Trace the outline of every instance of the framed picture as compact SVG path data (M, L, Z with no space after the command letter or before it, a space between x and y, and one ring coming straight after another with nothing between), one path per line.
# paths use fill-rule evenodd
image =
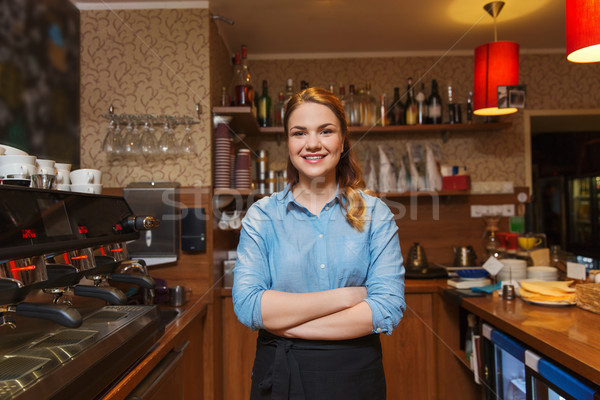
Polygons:
M505 86L497 86L497 100L498 108L518 108L520 109L525 108L526 90L526 85L509 85Z

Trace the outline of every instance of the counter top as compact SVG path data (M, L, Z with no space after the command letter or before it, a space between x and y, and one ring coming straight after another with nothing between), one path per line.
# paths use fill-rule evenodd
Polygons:
M545 357L549 358L579 374L600 386L600 315L579 308L575 306L544 306L528 304L519 298L512 300L504 300L495 293L486 297L468 298L463 298L461 306L478 316L500 330L512 336Z

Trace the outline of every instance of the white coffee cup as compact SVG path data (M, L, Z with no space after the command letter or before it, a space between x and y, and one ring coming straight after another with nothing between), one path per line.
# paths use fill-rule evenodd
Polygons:
M4 154L6 155L0 156L0 166L4 165L13 164L29 164L35 166L36 164L36 156L22 155L10 155Z
M12 164L0 165L0 176L4 177L13 176L18 176L29 177L33 174L37 173L37 168L34 166L36 165L15 163L16 164Z
M2 144L0 144L0 148L2 148L4 149L4 153L2 154L9 155L28 155L28 153L17 148Z
M71 191L71 185L69 184L57 184L56 187L57 190L64 191Z
M85 193L96 194L101 194L102 189L102 185L100 184L71 184L69 189L73 192Z
M101 184L101 171L94 169L78 169L70 172L70 180L73 185L98 184Z
M37 170L37 174L50 175L56 175L55 162L54 160L44 159L38 159L36 160Z
M70 184L70 176L71 164L63 163L57 163L55 164L56 172L56 180L57 184Z

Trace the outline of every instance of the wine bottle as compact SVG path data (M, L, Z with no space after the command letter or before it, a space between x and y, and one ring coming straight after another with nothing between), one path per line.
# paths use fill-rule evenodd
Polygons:
M294 95L293 82L292 78L288 78L287 81L285 91L285 98L284 103L287 104L287 103L292 97Z
M456 105L454 104L453 97L453 90L452 85L448 85L448 119L450 124L454 124L456 119Z
M437 80L433 79L432 84L431 93L428 99L428 119L430 124L442 124L442 102L439 93Z
M426 123L427 115L427 110L426 97L424 93L424 84L425 83L421 82L421 87L419 91L415 96L415 100L417 105L417 124L421 125Z
M394 96L393 103L390 105L388 113L389 115L390 124L395 125L404 125L404 105L400 98L400 88L395 86L394 91Z
M357 113L358 105L354 103L356 103L355 87L352 83L349 87L349 94L346 103L346 112L348 120L349 125L354 126L360 125L359 113Z
M466 114L466 118L468 123L472 122L473 114L473 106L472 104L473 92L469 92L468 99L467 97Z
M366 107L365 112L365 118L362 125L369 126L375 126L377 123L377 110L378 106L377 101L371 94L371 86L370 82L367 82L364 94L364 103Z
M386 106L386 95L387 94L383 93L380 98L379 113L378 112L379 121L379 125L382 126L386 126L390 125L390 123L388 119L388 110Z
M412 82L412 78L408 78L407 91L407 98L404 109L405 111L405 119L406 125L417 125L417 106L414 100L414 95Z
M239 97L240 101L237 105L251 106L253 115L256 116L256 108L254 102L254 91L253 89L252 80L247 61L247 47L244 45L242 45L241 50L241 58L242 74L243 82L240 82L240 85L236 87L236 93Z
M262 83L263 89L262 94L258 100L257 118L259 126L266 127L271 125L271 99L268 93L268 81L264 79Z
M283 92L279 92L278 102L275 104L274 111L274 120L273 125L276 126L282 126L283 124L284 115L285 111L285 99L284 94Z

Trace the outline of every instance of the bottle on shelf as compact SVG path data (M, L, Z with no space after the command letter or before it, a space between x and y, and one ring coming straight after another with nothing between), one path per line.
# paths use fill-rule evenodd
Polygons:
M229 90L230 96L231 96L230 105L234 106L243 105L246 103L245 92L243 89L245 83L244 78L242 75L241 56L240 51L236 51L233 59L234 61L232 79ZM238 89L241 91L238 93Z
M335 94L334 84L330 83L328 87L329 91L333 94Z
M428 120L430 124L442 124L442 104L441 97L439 94L439 92L437 80L433 79L432 82L431 93L427 101L428 105Z
M278 101L275 105L274 108L274 112L273 125L276 126L283 126L283 122L285 110L285 99L284 94L283 92L279 92Z
M356 107L355 102L356 102L355 87L352 83L349 86L349 93L346 102L346 107L345 109L348 120L348 125L355 126L360 125L359 115L357 112L358 107Z
M377 110L378 106L377 101L371 94L371 83L367 81L366 85L363 100L366 107L365 110L363 124L365 126L375 126L377 123Z
M380 103L378 117L378 125L381 126L388 126L391 124L390 123L388 119L388 110L386 106L386 95L387 94L383 93L380 98Z
M262 85L263 87L262 94L258 100L257 114L257 118L259 126L264 127L271 126L271 99L268 93L268 81L263 79Z
M404 105L400 98L400 88L395 86L394 91L394 97L393 101L388 110L388 118L391 125L404 125Z
M306 89L309 88L309 83L306 81L302 80L300 85L300 89L301 91Z
M427 110L426 97L424 93L424 84L425 83L421 82L420 89L416 95L415 94L415 99L417 107L417 124L421 125L426 123L427 115Z
M417 125L417 106L414 99L414 94L413 89L412 78L408 78L407 91L407 98L404 106L405 114L405 119L406 125Z
M473 96L473 92L469 92L467 100L466 109L466 117L467 123L471 123L473 118L473 107L472 102Z
M252 108L252 112L256 117L256 108L254 102L254 92L252 82L252 80L247 61L247 47L244 45L242 45L241 50L241 79L236 86L236 105L245 106L249 106Z
M291 99L294 94L293 83L293 82L292 78L288 78L286 83L285 94L285 101L284 99L285 105Z
M456 114L457 113L456 108L456 104L454 104L453 95L453 88L451 84L449 84L448 87L448 123L453 124L455 123L457 117Z
M339 88L339 93L338 97L341 103L345 110L346 99L345 88L343 84L341 82Z
M223 85L222 89L220 101L220 106L223 107L229 106L230 104L229 96L227 91L227 87Z

